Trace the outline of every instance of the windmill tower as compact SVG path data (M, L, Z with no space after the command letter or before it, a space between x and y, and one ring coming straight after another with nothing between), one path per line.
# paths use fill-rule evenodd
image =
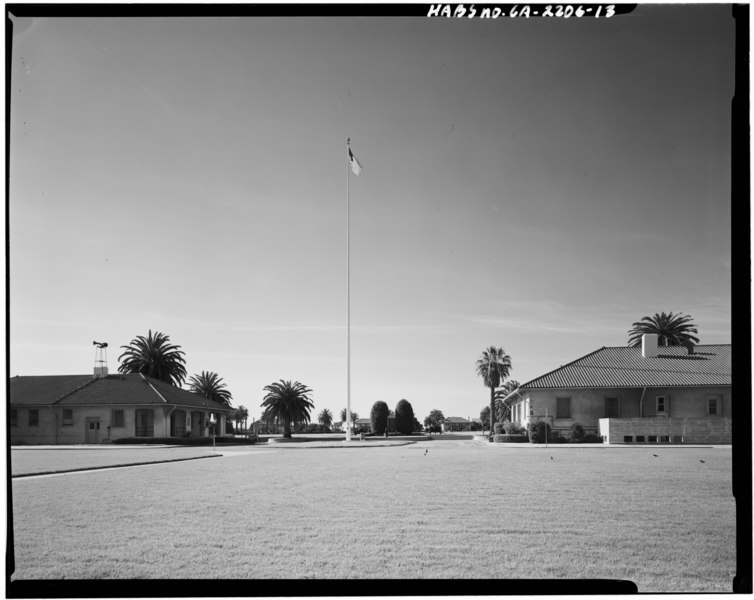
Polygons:
M100 342L94 341L95 349L94 376L96 378L105 378L108 374L107 360L106 349L108 345L106 342Z

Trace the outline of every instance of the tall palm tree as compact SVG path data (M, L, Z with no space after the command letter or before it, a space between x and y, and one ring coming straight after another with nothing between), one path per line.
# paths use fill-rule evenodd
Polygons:
M497 411L496 413L498 422L503 422L510 412L510 407L502 402L510 394L520 386L519 382L515 380L510 380L503 384L495 393L495 403Z
M299 382L281 381L263 387L267 393L261 405L265 410L267 417L283 424L284 428L284 438L291 438L292 423L310 423L309 411L315 407L309 396L313 391Z
M658 346L683 345L690 343L699 344L699 339L693 335L699 333L690 315L675 314L671 311L667 314L663 312L659 314L655 313L652 317L644 316L640 321L634 322L629 332L628 346L641 346L643 333L658 334Z
M476 363L476 369L477 373L483 380L485 386L490 388L490 434L494 431L495 409L495 391L508 376L511 369L512 369L510 356L501 348L490 346L484 351Z
M319 413L318 418L318 423L325 428L329 430L332 425L333 421L333 417L332 413L329 409L325 408Z
M120 347L125 350L118 358L118 360L124 359L118 367L119 373L140 373L179 387L181 386L186 377L184 353L179 346L171 344L168 336L159 332L153 334L150 329L148 336L136 336L129 345Z
M188 379L189 391L200 395L206 398L217 402L229 408L232 398L232 394L226 389L226 385L216 373L202 371L200 375L193 375Z
M344 424L345 423L347 419L347 408L343 408L340 413L341 420ZM351 422L354 423L358 420L359 416L356 412L352 410L351 413Z

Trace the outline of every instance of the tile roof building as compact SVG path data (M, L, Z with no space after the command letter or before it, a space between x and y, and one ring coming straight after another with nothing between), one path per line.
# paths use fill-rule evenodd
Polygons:
M209 429L211 417L216 421L216 435L225 434L226 415L233 409L188 391L140 374L97 375L15 376L9 382L11 444L71 444L112 442L120 438L143 437L199 437L211 435Z
M597 433L608 443L731 443L732 357L731 344L658 347L656 335L645 335L642 347L604 347L559 368L525 383L503 400L510 407L513 421L525 425L545 419L553 429L567 436L574 423L579 423L587 431Z

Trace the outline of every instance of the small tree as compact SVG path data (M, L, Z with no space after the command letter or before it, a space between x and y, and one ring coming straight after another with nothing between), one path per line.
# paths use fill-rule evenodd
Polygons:
M425 426L431 427L430 431L441 432L442 430L442 424L444 423L445 419L444 415L442 411L437 409L433 409L425 420Z
M388 424L389 406L383 401L378 401L373 404L370 415L371 429L374 434L383 435L387 428Z
M407 400L403 399L397 403L395 411L395 420L396 430L401 433L406 434L412 433L414 420L414 413L411 405Z
M480 412L480 419L482 422L482 433L486 429L490 429L490 406L485 406Z
M322 426L324 430L328 430L328 432L331 427L333 422L332 414L330 410L325 408L318 414L318 423Z

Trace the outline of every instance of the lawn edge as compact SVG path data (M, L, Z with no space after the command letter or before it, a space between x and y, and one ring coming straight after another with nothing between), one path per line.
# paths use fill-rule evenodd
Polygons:
M85 467L70 469L36 472L11 475L11 479L39 476L99 470L130 467L146 465L166 463L179 462L209 458L218 458L224 456L221 454L183 458L126 463L89 467Z

